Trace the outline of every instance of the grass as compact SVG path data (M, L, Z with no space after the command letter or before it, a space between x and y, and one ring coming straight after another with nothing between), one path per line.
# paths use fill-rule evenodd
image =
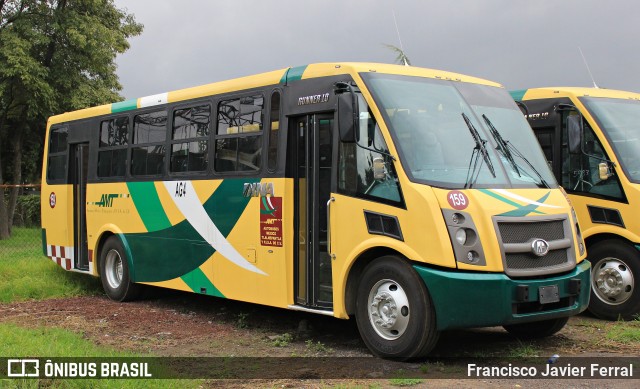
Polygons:
M100 347L85 339L79 334L64 329L43 327L35 329L25 329L14 324L0 323L0 340L2 344L2 355L10 357L32 357L39 356L47 358L66 357L94 357L133 358L142 356L134 353L119 351L104 347ZM57 379L0 379L0 387L7 388L29 388L48 387L71 388L84 388L88 387L97 388L154 388L158 387L179 388L193 388L201 386L202 380L190 380L118 379ZM40 371L43 372L44 367L40 365ZM85 362L92 362L90 358Z
M608 329L606 335L607 339L627 344L632 343L640 343L640 320L636 320L628 321L627 322L621 321L617 322Z
M87 275L69 272L62 269L42 253L41 234L41 229L14 228L12 236L9 240L0 240L0 302L12 302L28 300L67 297L97 294L101 293L101 285L99 279Z

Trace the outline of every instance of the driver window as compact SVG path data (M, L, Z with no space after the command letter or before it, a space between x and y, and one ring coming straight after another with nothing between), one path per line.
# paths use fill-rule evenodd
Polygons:
M400 203L401 199L397 177L391 158L387 155L389 152L378 125L363 99L360 99L360 127L358 131L358 144L340 142L339 151L338 190L345 194L393 203ZM374 179L373 164L375 158L382 158L387 166L387 172L385 179Z
M614 175L605 180L601 180L599 176L599 164L608 158L600 142L592 129L587 122L583 119L584 134L583 137L582 152L578 154L570 154L568 144L567 128L568 118L578 114L575 112L569 112L562 115L562 153L563 157L562 176L562 186L570 192L578 192L594 194L610 197L617 199L622 199L623 197L618 177Z

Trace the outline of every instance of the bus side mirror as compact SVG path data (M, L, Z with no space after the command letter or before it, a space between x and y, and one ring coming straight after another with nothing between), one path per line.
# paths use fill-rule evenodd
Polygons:
M567 125L568 145L570 154L582 154L583 133L582 122L580 115L573 115L567 117Z
M341 141L347 143L356 143L356 131L359 127L359 116L358 101L351 85L341 82L336 84L336 89L338 104L338 121L339 133Z
M374 180L385 180L387 176L387 173L386 164L383 158L381 157L375 157L373 160L373 176Z
M604 162L602 162L598 164L599 172L599 180L604 181L608 179L613 175L610 170L608 163Z

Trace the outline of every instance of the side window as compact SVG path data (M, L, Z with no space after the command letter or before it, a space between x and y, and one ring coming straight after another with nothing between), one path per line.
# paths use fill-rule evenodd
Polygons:
M133 176L154 175L160 175L164 174L165 157L165 147L167 114L164 110L144 114L136 115L134 121L132 141L131 168L131 173Z
M360 127L358 133L358 144L340 142L338 169L338 189L342 192L347 194L365 198L370 198L392 203L400 203L401 199L397 177L392 160L388 155L389 151L379 127L364 100L359 95L360 117ZM375 178L373 172L374 158L382 158L385 163L387 170L385 178Z
M216 141L214 168L216 172L259 171L262 157L262 143L264 108L264 98L259 95L245 97L221 101L218 106L217 116L218 122Z
M603 147L596 135L587 122L581 118L584 126L582 150L579 154L573 154L569 153L567 130L567 124L569 120L575 120L577 113L573 112L563 113L562 120L562 186L569 191L601 195L618 199L623 199L621 187L618 177L614 175L605 180L601 180L599 176L599 164L608 159Z
M208 166L209 135L210 129L210 113L211 109L209 105L203 105L175 110L173 118L171 154L170 161L170 172L191 172L206 171Z
M268 171L273 171L277 168L278 145L278 139L280 131L279 127L280 123L280 92L275 90L271 96L270 113L269 147L268 152Z
M50 131L48 156L47 167L47 180L52 182L64 180L66 176L67 166L67 151L68 147L67 142L68 132L68 128L64 127L57 128L52 128Z
M99 147L97 176L102 178L107 177L124 177L126 170L126 157L128 141L129 127L129 118L125 116L112 119L101 122Z

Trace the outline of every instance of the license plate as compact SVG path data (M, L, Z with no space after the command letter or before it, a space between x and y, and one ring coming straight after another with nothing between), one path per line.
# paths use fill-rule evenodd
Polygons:
M550 286L543 286L539 288L539 300L541 304L544 304L557 302L560 300L558 290L558 285L552 285Z

